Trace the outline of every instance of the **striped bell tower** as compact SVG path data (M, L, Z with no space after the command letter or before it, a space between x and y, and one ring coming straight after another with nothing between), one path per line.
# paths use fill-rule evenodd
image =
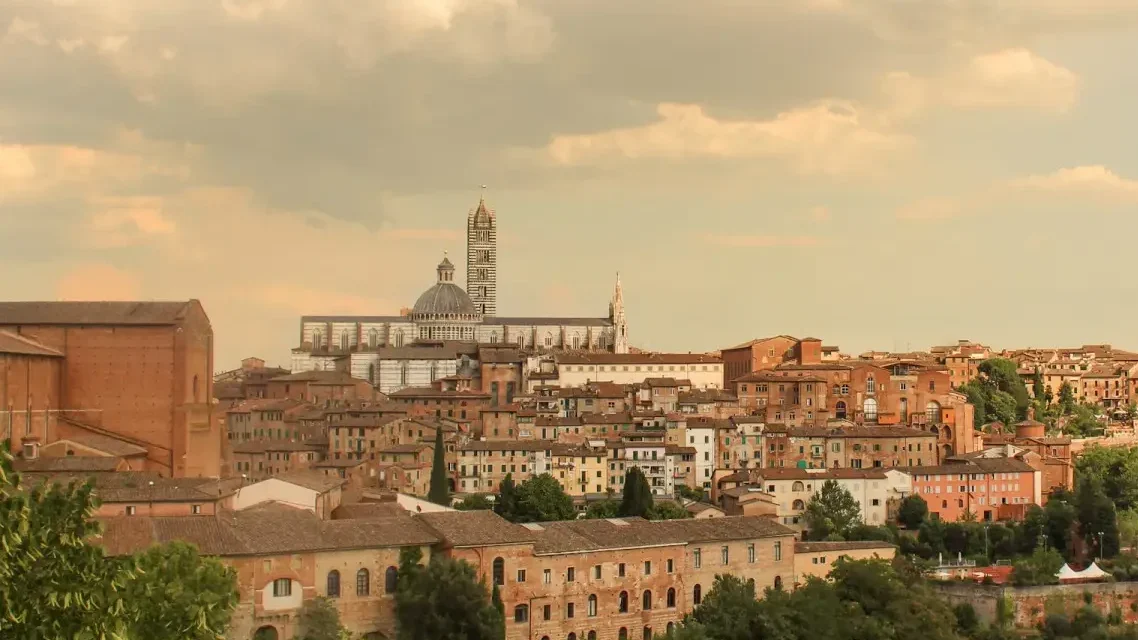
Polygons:
M467 268L466 291L478 311L484 316L496 316L497 310L496 281L497 254L496 235L496 213L486 206L484 197L485 185L483 185L483 194L476 208L470 210L467 223Z

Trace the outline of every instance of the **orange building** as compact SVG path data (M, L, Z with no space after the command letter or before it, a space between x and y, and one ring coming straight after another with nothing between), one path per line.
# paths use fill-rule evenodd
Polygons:
M1022 460L1014 458L974 458L969 461L932 466L910 467L902 469L912 477L912 491L925 500L931 516L946 521L957 521L969 512L982 521L1021 520L1028 506L1042 504L1041 473Z

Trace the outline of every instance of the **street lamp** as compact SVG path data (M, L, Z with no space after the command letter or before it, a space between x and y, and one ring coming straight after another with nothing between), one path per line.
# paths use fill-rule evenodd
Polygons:
M985 523L984 527L985 549L985 555L986 561L990 562L991 558L989 554L989 541L988 534L989 524Z
M1099 542L1098 553L1099 551L1099 560L1103 559L1103 538L1104 532L1098 532Z

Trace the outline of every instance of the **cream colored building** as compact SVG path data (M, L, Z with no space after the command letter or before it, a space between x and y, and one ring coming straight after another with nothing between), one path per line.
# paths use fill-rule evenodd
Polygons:
M594 352L596 353L563 353L556 356L557 384L562 387L579 387L594 382L610 382L620 384L642 384L650 378L670 378L688 380L693 389L720 389L723 381L723 363L721 358L704 354L683 354L651 353L643 354Z
M757 472L760 476L762 490L775 497L778 503L778 522L797 530L804 529L804 513L811 498L820 492L826 481L833 480L850 493L861 507L862 522L869 525L878 526L887 523L889 498L901 497L911 492L909 476L900 470L881 468L862 469L842 468L822 469L768 468Z
M795 542L795 585L804 584L809 577L825 578L829 574L837 560L843 557L853 560L868 560L873 559L892 560L896 554L897 547L889 543L876 541L860 541L856 542Z

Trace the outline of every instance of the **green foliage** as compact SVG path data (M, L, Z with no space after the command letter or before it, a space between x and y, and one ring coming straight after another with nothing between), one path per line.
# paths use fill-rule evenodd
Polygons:
M528 479L516 487L514 496L515 504L511 520L518 523L541 522L576 519L576 513L572 498L568 496L557 481L548 472Z
M1018 586L1053 584L1058 582L1056 575L1064 563L1064 557L1057 551L1050 548L1040 548L1027 557L1014 562L1011 578L1012 582Z
M618 516L623 517L643 517L647 518L653 507L654 500L649 483L640 468L633 466L625 475L622 500L618 509Z
M436 428L430 486L428 500L433 503L446 506L450 505L451 501L448 484L448 476L446 468L443 434L443 429Z
M928 507L926 502L920 495L913 493L902 500L899 507L898 516L898 521L908 529L918 529L928 516Z
M1132 549L1138 549L1138 509L1130 509L1119 512L1117 516L1117 525L1119 530L1120 546L1128 547Z
M835 480L826 480L820 491L812 497L806 506L804 517L811 539L823 540L835 534L843 539L855 527L861 524L861 508L855 498Z
M980 621L974 607L968 603L962 603L953 607L953 612L956 619L956 629L963 635L970 636L978 630Z
M172 634L188 640L214 640L224 636L232 613L238 602L235 570L215 558L202 558L194 546L181 542L172 542L166 545L153 547L137 556L138 574L128 583L127 592L128 601L136 605L137 614L130 627L130 637L145 638L167 637Z
M1065 434L1077 438L1099 436L1104 433L1105 427L1098 417L1099 408L1089 404L1080 404L1072 406L1069 411L1065 411L1066 417L1063 423L1063 430Z
M986 383L1001 392L1008 394L1013 398L1018 417L1024 416L1030 400L1024 381L1017 371L1018 367L1014 361L1003 358L990 358L981 362L978 369L984 378Z
M474 568L463 561L434 555L426 566L421 565L421 552L416 548L401 551L399 579L395 597L397 636L398 640L431 640L442 639L499 640L504 637L504 614L494 604L484 582L478 581Z
M668 520L685 519L691 517L691 514L683 507L672 501L665 500L654 504L648 515L648 519L653 520Z
M333 601L325 597L317 597L305 602L299 615L298 634L295 640L350 640L350 633L342 626L338 609Z
M237 600L235 572L214 559L202 559L191 545L176 543L151 549L136 557L110 558L90 540L100 529L90 517L97 505L90 484L47 484L29 488L23 486L19 474L14 473L6 443L0 444L0 638L54 639L59 638L95 639L156 638L174 637L201 640L221 638Z
M1067 492L1056 491L1051 494L1046 505L1043 510L1045 517L1045 530L1048 544L1053 548L1058 550L1067 557L1072 557L1073 553L1072 541L1077 524L1078 514L1073 502L1073 497Z
M1037 367L1032 377L1032 395L1034 399L1042 400L1045 399L1046 393L1046 389L1042 372L1043 371Z
M608 499L589 504L584 517L587 519L601 519L614 518L618 517L620 503L614 500Z
M1107 497L1099 480L1092 476L1080 479L1075 498L1078 517L1078 530L1085 544L1098 551L1098 555L1104 558L1112 557L1118 554L1120 546L1116 511L1114 503ZM1098 548L1101 540L1102 549Z
M707 502L707 492L701 487L690 487L681 484L676 486L676 494L681 498L688 500L699 502Z
M756 599L755 585L753 580L745 580L735 575L717 575L713 585L693 614L693 618L707 629L710 636L719 640L749 640L751 636L751 620L757 616L760 606Z
M1002 358L991 358L982 362L978 368L981 376L968 382L956 390L966 395L975 409L974 417L976 424L983 424L998 420L1008 426L1025 417L1030 400L1023 378L1017 373L1017 366L1013 361Z
M515 521L517 508L517 499L516 486L512 477L512 473L508 473L501 482L499 487L499 491L495 499L493 508L496 514L508 520Z
M454 504L453 507L458 510L466 511L479 510L489 510L494 508L494 502L485 494L473 494Z
M1076 460L1076 474L1081 479L1093 476L1101 482L1106 495L1114 502L1120 511L1138 507L1138 448L1091 446L1084 450Z

